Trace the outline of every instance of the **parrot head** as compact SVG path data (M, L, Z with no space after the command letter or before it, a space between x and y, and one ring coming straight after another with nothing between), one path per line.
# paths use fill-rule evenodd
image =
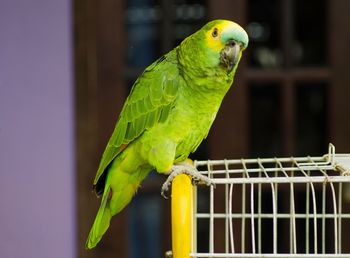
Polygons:
M207 68L213 68L218 66L224 69L229 73L236 67L242 55L242 51L247 48L249 39L247 33L241 26L234 22L227 20L213 20L207 24L194 34L190 36L181 43L183 49L184 47L184 52L187 52L185 48L191 48L195 45L196 58L195 62L205 63Z
M230 71L237 65L241 57L242 52L248 45L248 36L244 29L239 25L231 21L225 20L215 20L202 27L205 31L205 41L207 46L214 56L219 54L219 63L225 67Z

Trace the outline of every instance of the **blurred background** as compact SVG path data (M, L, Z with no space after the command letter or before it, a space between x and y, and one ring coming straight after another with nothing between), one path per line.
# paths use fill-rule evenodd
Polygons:
M350 1L346 0L187 0L57 0L41 1L2 0L0 4L0 243L0 258L17 257L99 257L160 258L171 248L170 229L170 202L160 196L160 187L165 178L154 174L149 176L128 208L112 220L111 226L100 244L92 251L85 251L84 243L100 202L92 192L92 183L100 157L111 134L123 103L134 81L145 67L180 43L182 39L198 29L210 20L218 18L234 20L243 26L249 34L250 42L238 69L234 85L227 95L209 136L192 158L201 159L214 159L252 157L319 155L326 153L329 141L335 144L337 152L350 152L350 121L349 117L350 79L350 17L348 13Z

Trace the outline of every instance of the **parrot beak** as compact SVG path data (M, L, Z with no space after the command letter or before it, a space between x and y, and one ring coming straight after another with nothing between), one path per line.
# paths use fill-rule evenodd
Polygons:
M242 48L241 44L233 40L230 40L225 46L222 50L220 55L220 59L221 63L227 67L229 71L230 73L234 67L238 62L240 57L240 53L242 49Z

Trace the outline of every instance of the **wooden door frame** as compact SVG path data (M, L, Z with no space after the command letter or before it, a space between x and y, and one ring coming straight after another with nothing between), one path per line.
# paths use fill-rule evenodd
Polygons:
M124 55L123 51L124 37L124 12L123 1L108 0L104 1L93 0L87 1L75 0L73 13L74 19L74 56L75 64L76 126L77 188L78 253L80 257L127 257L127 233L125 212L121 213L116 220L112 220L110 228L99 245L94 250L85 250L85 243L86 239L99 205L100 200L96 198L92 191L92 182L95 175L102 152L113 130L117 115L120 111L125 98L125 90L123 79L123 65Z

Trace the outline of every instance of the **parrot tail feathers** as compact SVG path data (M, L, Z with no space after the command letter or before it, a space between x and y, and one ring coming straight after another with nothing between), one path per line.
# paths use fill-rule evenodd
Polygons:
M112 188L108 187L103 196L100 208L99 209L92 227L85 245L87 249L90 249L94 248L101 239L104 234L107 230L110 224L110 220L112 216L109 206L107 203L109 199L111 189Z

